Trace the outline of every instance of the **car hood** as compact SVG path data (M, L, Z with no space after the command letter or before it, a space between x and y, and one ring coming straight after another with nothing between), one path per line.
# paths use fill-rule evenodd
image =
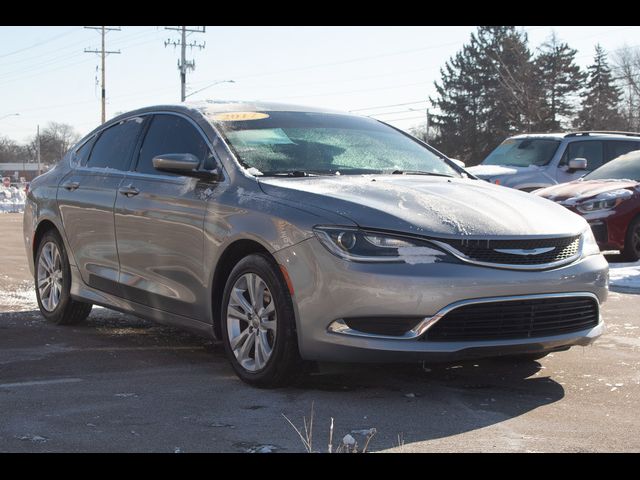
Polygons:
M307 205L340 214L362 227L449 238L464 236L479 238L498 236L565 236L576 235L584 230L586 223L581 217L556 204L531 194L490 184L484 181L423 176L379 175L345 176L329 177L279 178L259 178L259 183L265 194L298 203L302 209Z
M564 202L571 199L577 201L590 198L608 192L621 189L626 189L638 187L639 183L633 180L621 180L611 179L609 180L594 180L580 181L580 180L548 187L535 191L536 195L558 202Z

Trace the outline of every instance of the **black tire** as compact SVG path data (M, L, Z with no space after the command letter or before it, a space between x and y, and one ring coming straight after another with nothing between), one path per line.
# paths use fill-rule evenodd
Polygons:
M291 297L285 280L277 264L270 256L263 254L251 254L238 262L232 271L227 280L223 295L220 321L221 325L222 339L227 357L239 378L250 385L263 388L270 388L282 386L291 382L302 372L303 363L299 354L294 312ZM232 289L240 277L246 274L257 274L264 282L271 293L275 308L277 331L270 355L263 368L253 371L244 368L239 362L231 347L228 330L227 313ZM253 351L255 357L255 345Z
M640 216L637 216L629 225L626 233L624 250L622 252L622 258L626 261L634 262L640 259Z
M39 241L35 262L34 279L37 301L41 313L47 320L59 325L74 325L83 322L88 316L92 308L92 304L77 301L72 299L70 295L71 279L71 273L68 258L64 244L58 232L54 230L48 230ZM38 287L38 267L43 248L48 243L54 243L60 254L60 260L62 276L62 287L58 303L56 307L50 310L44 307L39 288Z

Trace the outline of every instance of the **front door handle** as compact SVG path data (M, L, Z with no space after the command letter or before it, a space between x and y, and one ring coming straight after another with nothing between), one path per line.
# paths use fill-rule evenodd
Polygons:
M70 182L63 184L63 187L69 191L73 191L80 187L80 183L75 181L74 182Z
M140 193L138 189L131 184L130 185L119 188L119 193L124 195L128 197L131 197L136 195Z

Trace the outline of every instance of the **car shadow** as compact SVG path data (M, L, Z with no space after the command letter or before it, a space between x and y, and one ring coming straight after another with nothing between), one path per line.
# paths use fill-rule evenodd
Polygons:
M202 423L238 425L237 435L249 435L240 425L249 412L260 412L266 442L285 446L288 451L303 450L297 435L283 419L284 414L298 426L314 404L319 442L327 436L329 418L335 418L336 439L350 432L362 443L362 429L375 428L378 432L369 445L371 450L383 450L397 446L399 434L408 443L437 439L494 426L560 400L566 395L563 386L551 378L552 370L547 360L519 362L507 359L485 359L436 364L322 364L315 370L292 381L289 386L275 389L257 389L243 384L234 374L219 343L132 316L96 307L85 324L63 327L51 325L36 310L0 313L1 344L0 363L18 374L21 368L32 370L38 365L54 368L56 374L83 377L94 374L116 375L123 384L137 392L163 390L163 397L147 396L148 412L161 407L169 394ZM208 405L236 405L218 415ZM199 392L192 402L183 400L184 391ZM170 411L179 419L185 413ZM176 371L183 372L177 377L168 375Z
M447 437L496 425L562 399L566 393L563 386L545 374L544 361L516 361L505 357L497 359L484 359L434 364L400 364L350 365L336 364L320 366L320 371L300 378L288 389L292 394L304 392L306 397L311 397L310 392L331 392L333 397L321 396L335 405L332 416L337 416L346 405L357 405L364 414L368 402L378 403L379 414L371 411L363 425L385 432L376 442L372 442L372 448L390 448L397 445L397 436L401 434L406 442L418 442ZM327 405L323 405L322 410L327 411Z

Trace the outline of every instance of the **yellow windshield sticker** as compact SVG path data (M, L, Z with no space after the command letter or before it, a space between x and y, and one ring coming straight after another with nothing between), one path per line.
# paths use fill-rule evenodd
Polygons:
M255 120L269 118L268 114L260 112L226 112L222 113L218 113L212 116L213 120L220 121L240 121Z

